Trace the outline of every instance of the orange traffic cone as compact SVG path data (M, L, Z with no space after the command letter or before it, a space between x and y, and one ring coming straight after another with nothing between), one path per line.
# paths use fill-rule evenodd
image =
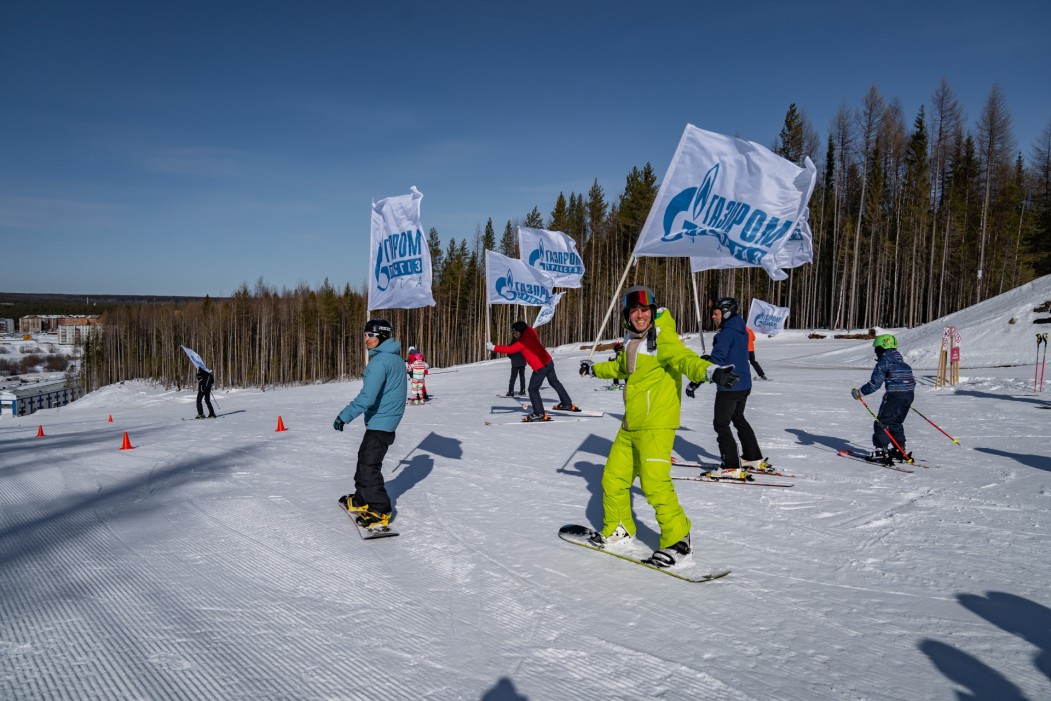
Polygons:
M127 450L134 449L134 446L131 445L129 437L128 432L124 432L123 437L123 443L120 450Z
M275 431L276 432L280 432L285 431L287 430L283 423L282 417L280 416L279 415L278 420L277 427Z
M38 429L38 433L35 435L38 437L45 437L45 433L41 424Z
M109 423L113 423L113 419L112 415L109 415L108 420Z

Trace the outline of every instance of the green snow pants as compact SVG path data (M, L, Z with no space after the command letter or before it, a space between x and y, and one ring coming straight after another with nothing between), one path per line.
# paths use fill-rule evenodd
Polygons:
M690 530L691 524L677 498L670 475L670 460L675 433L670 429L628 431L622 428L618 433L609 454L602 478L604 517L603 534L609 536L620 523L634 537L636 529L632 512L630 490L636 477L648 502L654 509L661 531L660 548L665 548L683 539Z

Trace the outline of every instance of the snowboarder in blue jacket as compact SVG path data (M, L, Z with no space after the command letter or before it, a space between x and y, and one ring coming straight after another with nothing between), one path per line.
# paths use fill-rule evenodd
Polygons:
M339 501L349 512L360 514L357 518L358 523L367 528L387 527L391 517L392 505L384 484L382 464L388 449L395 439L395 431L403 416L406 404L407 378L399 341L392 338L392 325L387 319L372 319L365 324L365 344L368 350L369 361L363 374L363 386L357 397L340 412L333 423L334 430L341 431L345 425L361 414L365 415L366 429L359 448L355 479L355 493L342 496Z

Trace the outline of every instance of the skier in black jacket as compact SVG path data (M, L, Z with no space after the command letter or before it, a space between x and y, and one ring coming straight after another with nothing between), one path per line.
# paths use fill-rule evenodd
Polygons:
M216 418L216 415L210 400L210 393L214 383L214 379L213 374L202 368L199 368L196 376L198 383L198 392L196 400L197 415L195 419ZM203 412L202 399L207 405L209 413L206 417Z

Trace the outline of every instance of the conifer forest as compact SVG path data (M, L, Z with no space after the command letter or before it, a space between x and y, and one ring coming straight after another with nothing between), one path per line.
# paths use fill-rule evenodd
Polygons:
M814 262L789 271L787 280L773 282L761 268L706 271L695 275L702 306L717 296L736 295L745 311L752 297L791 309L788 327L843 329L918 326L1051 272L1051 119L1034 144L1017 144L1006 99L995 85L977 115L965 115L951 87L943 81L916 114L904 115L900 104L871 87L856 106L841 105L822 136L797 105L789 105L772 151L798 164L808 155L818 168L818 182L809 203ZM106 311L102 331L84 342L81 381L87 390L138 377L178 388L194 384L193 371L179 345L196 349L215 372L219 386L263 387L359 377L366 359L361 333L366 315L366 287L336 289L326 280L319 288L273 289L261 279L253 287L245 283L230 298L123 306ZM552 321L537 331L548 347L596 338L659 186L659 175L650 163L630 169L621 190L610 193L596 180L588 191L563 193L545 207L523 203L523 219L481 223L471 237L446 240L432 227L427 238L432 259L435 308L376 310L373 315L389 318L404 349L415 345L434 368L486 359L485 342L509 343L511 322L520 318L532 324L539 307L492 305L490 329L486 329L484 251L490 249L516 258L518 225L562 231L574 238L586 268L582 289L567 290ZM698 330L688 259L643 257L629 272L626 284L648 284L677 320L681 334ZM620 335L618 308L601 335L607 340ZM670 134L668 154L652 154L663 169L678 136Z

